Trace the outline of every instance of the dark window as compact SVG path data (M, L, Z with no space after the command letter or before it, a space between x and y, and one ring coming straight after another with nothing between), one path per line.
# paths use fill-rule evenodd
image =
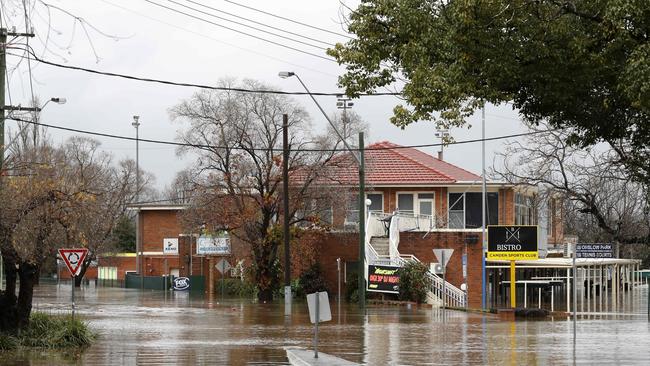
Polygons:
M482 193L472 192L468 193L465 193L465 228L480 228L482 224L481 208L482 204ZM486 210L486 225L498 225L498 193L487 193Z
M374 194L366 194L367 199L371 199L371 203L368 209L369 211L374 212L383 212L383 195L380 193L376 193Z
M413 194L398 194L398 209L400 212L413 214L414 212L414 199Z

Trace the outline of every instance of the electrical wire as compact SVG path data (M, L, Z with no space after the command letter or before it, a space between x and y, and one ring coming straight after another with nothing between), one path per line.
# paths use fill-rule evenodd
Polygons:
M150 16L134 10L119 5L107 0L99 0L105 3L112 6L123 10L142 17L165 25L177 29L187 32L200 37L241 50L263 57L306 70L322 74L327 76L336 78L338 76L324 71L294 63L268 54L247 48L212 37L202 33L185 28Z
M187 2L195 4L203 7L209 9L240 19L272 29L284 32L289 34L320 43L330 46L334 45L333 44L314 38L290 31L277 27L260 22L232 13L228 12L191 0L184 0Z
M327 48L307 42L269 31L253 26L240 22L223 17L201 10L195 8L178 2L174 0L167 0L167 1L187 9L218 19L255 30L264 33L277 37L308 46L316 48L322 50L327 50ZM334 46L328 43L316 40L318 42L324 43L325 45ZM190 1L188 2L196 4L200 6L205 6L201 4ZM213 9L213 8L206 6L204 7L208 8ZM292 33L293 32L284 31L288 33Z
M106 76L122 78L132 80L178 86L199 88L213 90L227 91L247 93L272 94L285 95L304 95L327 96L340 96L342 92L329 93L325 92L292 92L273 90L256 90L240 88L231 88L181 82L175 82L167 80L147 78L138 77L131 75L100 71L76 66L65 65L42 59L35 54L33 50L29 49L29 52L36 61L48 65L61 68L91 73ZM379 92L368 94L360 94L360 96L374 96L399 95L399 93L385 92ZM13 56L20 57L25 57L20 55L8 53Z
M249 6L234 1L228 0L224 0L224 1L232 4L238 6L251 10L280 19L314 29L336 35L348 38L353 39L351 36L322 28L298 21L282 16L278 15L262 10Z
M190 147L210 149L226 149L251 151L282 152L283 148L246 148L234 146L223 146L203 144L195 144L162 140L157 140L118 135L78 129L48 124L22 119L17 117L9 116L7 119L50 128L89 135L125 140L168 145L172 145L182 147ZM367 151L395 150L406 149L431 147L467 144L485 141L490 141L549 133L557 130L548 130L546 131L534 131L523 133L491 137L483 139L476 139L456 141L450 142L446 144L438 143L401 146L383 147L367 147L363 149ZM346 149L291 149L292 152L350 152ZM351 151L361 151L357 147Z
M157 6L163 8L167 9L173 12L181 14L194 19L202 21L215 26L230 30L234 32L238 33L269 43L288 49L305 54L325 60L333 62L338 62L331 58L304 50L278 42L254 35L249 33L216 23L206 19L202 18L162 4L160 4L150 0L144 0L144 1Z

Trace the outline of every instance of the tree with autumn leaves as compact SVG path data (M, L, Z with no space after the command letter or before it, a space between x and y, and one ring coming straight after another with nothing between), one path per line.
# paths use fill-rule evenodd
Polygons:
M113 251L115 241L114 230L128 203L135 194L135 168L133 162L127 160L114 164L111 155L101 151L99 142L87 138L73 137L60 146L54 146L42 132L29 138L21 135L9 148L0 181L0 198L3 203L0 209L0 252L3 258L6 287L0 294L0 331L14 332L27 326L31 310L33 288L37 283L40 270L46 259L56 256L57 249L61 247L85 247L89 249L88 259L83 263L80 278L90 263L100 253Z
M172 118L188 125L180 134L179 140L187 145L178 152L195 154L196 159L188 171L183 174L185 191L191 186L184 199L189 202L189 209L184 212L184 220L190 229L202 226L212 232L227 230L231 236L248 246L252 264L252 278L258 289L258 300L263 301L271 300L275 289L279 288L281 269L279 255L283 241L281 233L282 214L289 214L292 224L303 222L317 223L322 202L330 202L334 192L322 186L312 184L324 178L326 171L325 167L335 154L334 149L341 147L341 142L326 136L313 133L307 112L292 99L282 95L263 93L246 93L226 90L222 91L202 90L170 109ZM283 114L288 114L289 145L291 149L289 161L290 187L290 213L282 213L282 140ZM220 85L227 89L239 88L257 90L273 89L254 80L245 80L239 84L232 80L221 80Z

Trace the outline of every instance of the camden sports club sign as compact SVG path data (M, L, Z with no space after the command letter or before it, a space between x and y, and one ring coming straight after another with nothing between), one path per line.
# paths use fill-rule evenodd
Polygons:
M487 259L500 260L538 260L538 227L530 225L515 225L513 226L488 226L488 244Z
M395 294L399 293L399 271L400 267L376 265L368 265L368 281L367 290L373 292L395 293Z

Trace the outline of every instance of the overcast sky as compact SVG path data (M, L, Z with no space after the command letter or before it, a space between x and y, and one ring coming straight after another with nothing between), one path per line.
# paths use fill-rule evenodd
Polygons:
M65 10L86 21L85 25L56 9L38 3L29 11L37 37L30 39L30 44L44 59L63 64L157 79L213 85L221 78L228 77L257 79L286 91L303 91L296 78L280 79L277 75L280 70L297 72L312 91L338 92L337 77L345 70L334 62L267 42L159 7L155 3L174 8L214 23L242 31L274 42L328 58L322 49L294 42L193 11L179 4L321 46L327 45L235 18L224 12L332 44L347 40L344 36L317 30L242 7L225 0L151 0L44 0L49 4ZM49 104L42 114L41 121L55 125L119 135L135 136L135 131L131 124L133 115L140 115L140 138L173 140L183 125L171 122L168 113L169 108L199 89L162 85L89 74L32 62L33 88L35 94L43 101L53 97L66 97L66 105ZM420 122L402 130L390 124L391 109L401 101L391 96L375 96L355 100L354 110L370 125L368 143L387 140L403 145L436 143L435 126L430 122ZM341 23L341 8L338 0L320 1L277 0L272 2L236 0L241 4L344 35L345 30ZM188 164L188 158L181 159L175 155L175 147L140 143L140 167L153 173L157 178L156 187L161 188L171 183L176 173ZM518 133L525 131L516 114L507 107L488 106L486 114L486 137ZM445 160L478 173L481 168L481 143L445 147ZM12 104L29 105L31 97L28 68L25 61L9 77L9 90ZM117 157L135 157L135 142L97 137L103 147ZM23 14L7 2L3 11L3 25L25 31ZM452 130L455 140L481 138L480 113L469 120L474 128ZM325 131L326 121L307 95L296 98L309 111L315 128ZM503 141L487 142L487 165L492 165L494 152L502 148ZM330 114L336 110L335 97L319 97L319 101ZM49 130L51 137L59 143L73 133ZM16 65L18 58L9 55L8 68ZM7 128L15 129L15 122L7 121ZM223 12L201 7L195 3L210 6ZM433 154L438 148L422 149ZM353 8L357 2L346 1Z

